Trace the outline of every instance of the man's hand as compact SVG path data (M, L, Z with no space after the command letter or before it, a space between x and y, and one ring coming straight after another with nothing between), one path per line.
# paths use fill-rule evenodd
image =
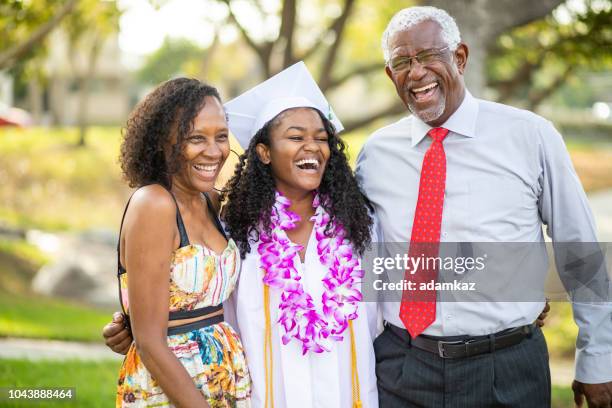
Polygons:
M125 327L123 314L119 312L115 312L111 322L104 326L102 334L103 334L105 340L105 344L115 352L123 355L127 354L128 351L133 339L129 330Z
M538 327L541 327L545 325L545 320L547 317L548 313L550 310L550 306L548 300L547 300L544 308L541 313L536 320L536 325L537 323Z
M577 407L582 407L585 397L586 399L588 408L612 408L612 382L597 384L586 384L574 380L572 384L572 389L574 393L574 400Z

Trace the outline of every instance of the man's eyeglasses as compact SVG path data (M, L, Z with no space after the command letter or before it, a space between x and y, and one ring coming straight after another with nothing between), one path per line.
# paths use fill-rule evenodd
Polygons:
M398 56L390 59L387 64L391 70L395 73L411 69L413 64L413 59L416 59L420 64L425 66L437 61L441 61L445 53L449 48L447 45L446 47L439 49L431 49L422 51L414 56Z

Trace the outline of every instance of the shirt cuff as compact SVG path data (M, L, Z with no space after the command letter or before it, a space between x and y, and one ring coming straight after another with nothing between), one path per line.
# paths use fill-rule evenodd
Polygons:
M582 351L576 351L576 356L575 379L580 382L587 384L598 384L612 381L612 353L593 355L588 354Z

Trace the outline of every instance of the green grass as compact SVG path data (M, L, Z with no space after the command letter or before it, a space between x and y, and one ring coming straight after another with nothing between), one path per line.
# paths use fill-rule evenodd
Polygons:
M74 401L47 401L39 403L25 401L12 403L5 400L0 400L0 407L38 407L45 406L58 407L76 407L99 408L114 406L116 387L116 383L121 362L114 361L94 362L70 361L39 361L35 362L24 360L4 360L0 361L0 387L40 387L44 388L57 387L74 387L76 392Z
M102 341L101 332L102 328L112 317L110 311L103 311L79 304L62 300L35 295L12 294L0 290L0 336L35 338L81 341Z
M573 392L570 387L565 387L553 386L552 389L552 405L551 403L552 408L574 408L573 396Z

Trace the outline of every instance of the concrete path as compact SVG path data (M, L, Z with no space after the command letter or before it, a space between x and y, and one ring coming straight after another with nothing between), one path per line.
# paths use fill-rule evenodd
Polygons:
M113 352L103 344L99 343L93 343L73 342L50 340L41 340L14 338L2 338L0 341L0 358L11 359L48 360L67 360L71 359L88 360L121 360L123 357Z
M49 340L39 340L12 338L0 339L0 359L26 359L34 361L41 360L88 360L86 361L114 360L121 361L123 357L113 352L104 345L97 343L88 343L72 342ZM553 384L563 386L570 386L573 379L574 371L573 361L557 360L551 361L551 379Z

